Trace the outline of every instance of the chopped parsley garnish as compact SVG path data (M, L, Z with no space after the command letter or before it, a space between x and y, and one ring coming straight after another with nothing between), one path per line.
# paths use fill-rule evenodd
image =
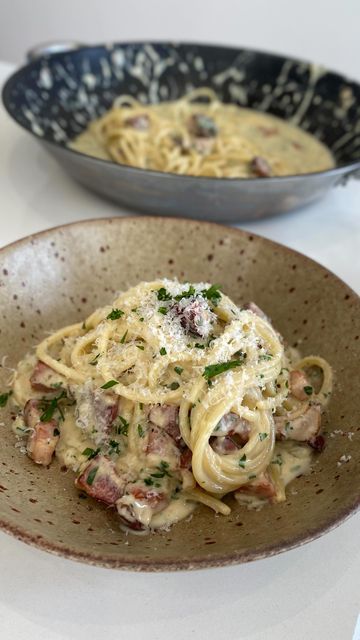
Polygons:
M245 468L246 460L246 455L245 453L239 461L239 465L241 468Z
M144 317L140 317L139 320L140 322L144 322Z
M1 408L5 407L9 398L12 394L12 391L10 391L0 395L0 406Z
M95 457L100 451L99 447L95 450L89 447L88 447L83 450L82 455L87 457L89 460Z
M167 307L159 307L158 310L158 312L162 314L162 315L166 315L168 311Z
M259 360L261 360L268 361L272 359L274 357L270 354L262 354L259 356Z
M168 386L169 389L174 390L178 389L180 385L178 382L175 381L173 382L169 385Z
M171 477L171 475L168 470L169 466L169 464L165 461L161 460L160 464L156 468L158 471L149 475L153 478L162 478L165 476Z
M271 462L272 464L276 464L280 466L282 466L283 462L281 454L278 453L273 459Z
M111 309L113 310L106 316L106 319L111 320L115 320L119 319L124 315L124 311L116 308L115 309Z
M203 297L207 299L216 307L219 303L221 297L220 286L221 285L211 285L209 289L205 290L202 291L202 293Z
M240 358L236 360L231 360L227 362L219 363L212 365L208 365L206 366L202 375L208 382L212 378L222 373L240 366L243 364L246 358L246 353L241 353L241 360Z
M142 438L143 438L145 434L143 429L142 425L138 424L137 428L139 437Z
M200 343L195 343L194 346L195 348L200 349L205 349L205 345Z
M136 344L136 347L140 350L144 351L144 346L142 345Z
M108 389L118 384L119 384L119 382L115 380L110 380L100 387L102 389Z
M183 371L183 368L178 366L176 366L175 365L174 370L178 375L181 375Z
M117 428L117 433L126 436L128 436L128 432L129 424L126 419L121 416L118 416L118 421L119 419L120 424Z
M160 350L160 355L164 356L165 355L167 354L166 348L165 347L161 347Z
M175 301L179 301L184 298L189 298L196 294L195 289L192 285L190 285L188 290L174 297Z
M55 383L51 383L50 386L51 388L56 389L62 388L63 384L62 382L59 382Z
M163 287L161 287L157 292L157 297L159 301L168 301L172 299L172 297L170 293Z
M82 330L87 331L87 329L85 321L82 323Z
M92 485L93 483L98 470L98 467L94 467L96 468L91 469L87 477L86 481L88 485Z
M259 433L259 437L260 441L261 441L265 440L268 436L268 434L264 432L263 433Z
M313 394L313 387L308 385L309 386L304 386L304 392L309 396Z
M142 402L140 402L139 405L140 410L143 410L143 406L144 406Z
M64 415L61 408L58 403L62 399L66 397L66 392L62 391L60 395L54 398L49 401L45 399L41 401L40 405L43 412L40 417L40 422L49 422L53 417L56 410L58 410L62 419L64 419Z
M121 344L124 344L128 333L128 330L126 330L122 337L120 341Z
M152 478L148 477L144 479L144 482L146 486L152 486L154 484L154 480Z
M89 362L90 365L95 366L97 363L98 358L100 357L100 353L98 353L94 358L93 360Z
M110 439L112 440L109 440L109 446L111 450L110 453L113 453L120 454L120 446L118 442L114 440Z
M255 479L257 477L256 474L250 474L248 477L249 480Z

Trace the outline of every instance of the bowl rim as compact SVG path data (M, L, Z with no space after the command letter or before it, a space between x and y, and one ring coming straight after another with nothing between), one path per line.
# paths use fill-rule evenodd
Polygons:
M243 51L255 54L259 54L271 58L278 58L296 63L322 67L326 72L335 76L343 81L356 85L360 89L360 82L336 71L332 70L321 64L302 59L285 54L247 47L243 47L202 42L160 40L148 41L139 39L122 42L114 42L80 46L74 49L57 52L49 55L41 55L36 59L21 66L8 77L2 88L1 96L4 107L11 118L22 128L41 142L79 157L87 159L91 165L110 166L116 171L123 171L140 177L149 176L155 179L164 178L177 180L182 179L190 185L199 182L217 184L226 184L247 185L264 182L264 178L256 176L252 178L204 176L195 176L151 169L144 169L106 159L97 158L77 150L73 149L54 140L50 140L35 132L28 126L19 120L10 108L10 93L13 87L20 78L38 64L41 59L45 61L51 58L60 59L67 55L75 55L80 52L89 52L99 49L109 49L110 46L122 48L130 46L142 45L161 46L182 46L197 47L201 49L209 48L213 49L230 50L239 53ZM303 178L308 179L324 176L335 177L356 172L360 169L360 159L325 170L281 176L271 176L265 179L266 183L283 185L286 181L297 181Z
M148 559L137 561L120 556L77 551L68 546L53 542L32 533L22 526L15 525L0 515L0 529L19 540L37 548L65 558L92 565L115 569L151 572L190 570L228 566L267 558L304 545L333 530L357 512L360 507L360 493L349 506L340 508L335 517L328 518L323 526L314 526L304 534L299 534L289 541L267 545L265 549L257 549L226 553L215 553L199 559L185 560L162 559L155 561ZM45 238L59 231L65 231L69 228L97 225L120 224L130 221L136 224L138 220L147 222L151 221L162 225L166 221L176 225L185 223L189 226L195 225L216 227L220 231L266 243L279 250L297 258L327 275L328 281L340 284L345 292L354 297L360 311L360 296L333 272L311 258L300 252L258 234L242 229L213 222L160 216L136 216L126 215L87 219L54 226L18 239L0 248L0 260L8 252L26 245L33 245L36 240Z

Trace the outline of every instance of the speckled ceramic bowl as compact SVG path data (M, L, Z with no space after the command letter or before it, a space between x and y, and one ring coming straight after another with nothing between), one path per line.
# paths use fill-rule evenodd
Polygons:
M344 183L350 175L358 175L360 170L360 84L313 63L250 49L188 43L156 42L129 42L87 47L61 43L36 48L30 56L31 62L20 69L8 79L3 91L4 104L11 117L44 145L70 175L92 190L121 204L142 212L223 221L236 221L283 213L311 203L323 196L331 186ZM335 169L304 175L251 179L194 177L140 169L94 158L67 148L66 144L85 129L90 120L97 118L111 107L115 98L122 94L131 94L144 104L176 99L193 89L202 86L212 87L221 100L273 114L291 122L315 135L331 149L337 164Z
M356 390L360 357L360 298L341 281L316 263L293 251L245 232L208 223L148 217L93 220L56 228L22 240L0 250L0 324L1 354L9 356L5 363L10 368L44 336L44 332L81 319L95 307L110 302L116 291L143 280L164 276L188 280L206 280L220 283L236 302L253 299L270 314L275 324L290 344L300 346L304 354L321 354L333 365L336 377L334 393L326 415L324 428L329 432L325 451L319 455L311 475L297 480L284 503L251 513L235 504L230 517L215 516L209 509L199 507L191 520L175 525L170 531L139 537L122 533L115 512L88 498L80 499L72 472L63 473L55 461L49 469L37 467L15 448L15 439L11 431L9 407L1 410L0 487L0 524L3 529L24 541L54 553L93 564L139 570L187 569L244 562L278 553L318 537L348 517L359 506L360 422L360 398ZM9 372L4 366L0 371L0 390L5 390ZM352 457L347 463L339 461L343 455Z

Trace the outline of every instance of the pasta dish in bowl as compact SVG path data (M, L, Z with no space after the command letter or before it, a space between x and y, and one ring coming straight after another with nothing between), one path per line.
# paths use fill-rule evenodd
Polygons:
M3 529L36 546L76 559L112 567L159 570L218 565L246 561L288 549L324 533L356 509L358 502L355 477L360 450L357 420L359 409L351 391L358 364L358 297L337 278L302 255L239 230L203 223L152 218L123 218L79 223L44 232L2 250L4 286L0 290L4 317L0 324L3 348L0 395L3 444L1 456L0 523ZM41 269L28 270L28 261L34 259Z
M97 310L84 321L64 328L47 337L36 349L36 356L30 355L20 362L14 377L14 400L23 408L14 420L13 427L34 462L47 466L55 452L61 463L77 473L76 486L89 495L117 509L124 528L137 531L164 528L188 516L199 501L222 515L230 514L230 508L221 498L231 492L239 502L258 507L265 502L284 502L287 483L310 470L311 449L322 450L321 413L332 391L332 368L321 358L312 356L299 360L289 351L265 314L253 302L241 309L216 286L205 283L182 284L171 279L140 284L118 296L112 305ZM315 368L321 371L321 383L316 391L304 371Z

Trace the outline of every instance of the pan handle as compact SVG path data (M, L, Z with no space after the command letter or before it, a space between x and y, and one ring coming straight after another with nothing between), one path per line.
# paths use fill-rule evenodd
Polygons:
M44 56L49 56L53 54L58 53L75 50L82 47L87 46L83 43L72 41L54 41L52 42L44 43L37 45L26 52L26 58L28 62L33 62L38 58Z
M336 186L346 186L349 180L352 179L360 180L360 168L355 168L357 169L352 170L347 173L340 176L336 183Z

